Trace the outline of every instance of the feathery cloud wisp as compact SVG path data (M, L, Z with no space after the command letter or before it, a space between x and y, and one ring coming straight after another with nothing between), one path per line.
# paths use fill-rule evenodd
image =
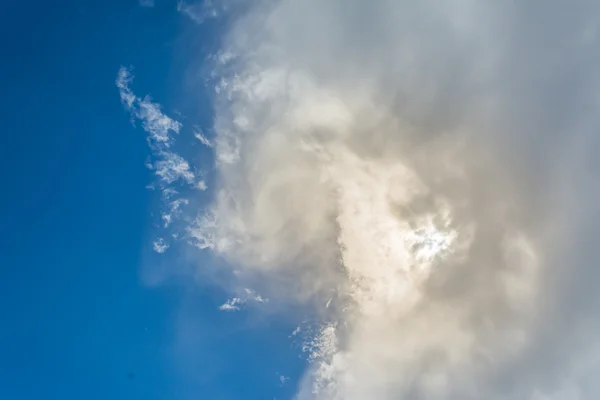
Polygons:
M218 308L222 311L238 311L245 305L249 302L262 303L268 302L268 299L264 298L252 290L247 288L242 291L239 297L233 297L229 299L223 304Z
M174 199L172 198L180 193L173 185L182 184L194 189L207 190L206 182L193 169L189 162L172 150L175 139L175 135L179 134L182 127L181 123L165 114L159 104L154 102L148 95L142 98L135 95L131 88L133 77L129 68L121 67L117 74L116 85L119 90L121 101L126 110L131 114L132 119L140 121L144 131L148 134L147 140L153 155L146 164L149 169L153 170L158 179L157 186L161 191L165 209L161 214L163 228L169 228L175 220L181 216L182 212L181 208L189 203L188 199L181 197ZM153 242L153 249L158 253L164 253L170 246L162 237ZM170 235L178 237L177 233Z
M216 6L212 0L191 1L179 0L177 4L177 11L181 13L197 24L201 24L206 20L210 18L214 18L218 16L220 11L217 5L221 3L218 1Z
M171 118L162 112L160 105L152 101L151 97L138 98L129 87L133 81L133 76L129 68L121 67L117 75L116 85L119 90L121 101L125 108L131 113L132 117L141 121L144 130L148 133L150 142L152 146L157 146L154 151L162 151L170 146L173 141L173 134L178 134L182 126L181 123Z
M195 133L195 136L201 143L207 147L212 148L213 146L209 139L199 130Z

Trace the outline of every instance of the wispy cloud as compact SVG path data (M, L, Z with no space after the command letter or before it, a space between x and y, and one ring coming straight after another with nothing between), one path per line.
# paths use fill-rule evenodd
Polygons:
M161 254L165 252L169 247L168 243L162 238L157 238L153 243L153 250L158 253Z
M131 115L132 119L140 121L143 129L147 134L148 143L152 152L152 157L146 163L147 167L153 170L158 179L156 186L161 190L165 208L161 215L163 227L168 228L181 216L183 207L190 202L184 198L172 199L177 196L184 185L191 189L206 190L207 186L205 180L195 172L189 162L172 149L177 134L178 136L183 126L180 122L164 113L161 106L148 96L140 97L136 96L131 87L133 76L129 68L121 67L117 74L116 85L119 90L121 101L124 107ZM170 246L160 237L153 244L154 250L159 253L164 253ZM178 185L176 190L174 185ZM175 232L173 235L178 236Z
M261 303L267 303L268 299L264 298L251 289L245 288L239 297L230 298L218 308L222 311L238 311L245 305L250 302Z
M167 201L171 197L169 194L165 202L167 205L166 210L161 215L165 229L173 222L173 220L177 219L181 216L182 212L182 207L189 204L189 200L184 198L179 198L172 201ZM166 191L167 190L163 191L163 196Z
M148 95L143 98L137 97L130 88L133 78L131 70L125 67L121 67L117 75L116 84L119 90L121 101L125 108L131 113L132 117L141 121L144 129L148 134L151 145L157 146L155 150L159 152L169 147L173 141L173 134L178 134L182 126L182 124L163 113L159 104L152 101Z
M153 165L156 175L160 177L161 180L167 184L170 184L178 180L181 180L189 184L193 184L195 180L195 175L191 170L188 162L176 153L168 152L163 152L160 154L161 159L157 160Z
M207 147L212 148L213 146L209 139L205 136L203 134L201 130L197 130L194 135L201 143Z
M246 288L247 289L244 289L246 299L260 303L264 303L268 302L268 299L264 298L255 292L254 290Z
M133 79L130 69L123 67L121 67L118 72L116 81L116 85L119 90L121 101L124 106L128 111L132 111L136 100L136 96L133 93L129 87Z
M241 305L246 304L244 303L246 302L239 298L235 297L230 299L229 299L222 305L218 308L222 311L239 311Z
M201 24L206 20L210 18L214 18L219 15L220 9L210 0L200 0L195 2L189 1L179 0L177 4L177 11L178 11L196 23Z
M144 128L149 135L151 140L156 143L164 146L168 148L173 140L172 134L178 134L181 128L181 123L169 117L162 112L159 104L152 102L151 98L147 96L142 99L138 100L136 113L136 117L142 121Z
M284 375L280 375L279 378L280 386L282 386L289 382L290 378Z

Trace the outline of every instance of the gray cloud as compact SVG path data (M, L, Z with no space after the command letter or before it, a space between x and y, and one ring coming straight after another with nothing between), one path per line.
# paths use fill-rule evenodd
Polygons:
M212 205L189 230L200 248L210 248L245 275L260 275L269 298L306 302L320 308L324 322L311 368L298 391L298 399L589 399L600 394L594 375L598 372L599 296L596 291L598 256L595 243L600 225L597 190L598 87L600 6L590 1L499 2L467 0L431 1L256 1L233 22L216 63L215 137L211 142L216 152L219 190ZM129 104L130 92L121 90L122 102Z

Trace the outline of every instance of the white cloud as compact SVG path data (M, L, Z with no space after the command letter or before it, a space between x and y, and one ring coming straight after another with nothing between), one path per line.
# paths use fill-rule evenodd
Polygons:
M317 305L326 322L308 349L313 363L300 388L297 399L431 399L435 400L597 398L600 388L591 377L598 373L598 353L586 351L598 344L600 298L592 283L599 279L594 266L600 261L592 240L600 231L596 181L600 167L596 159L600 75L597 29L600 24L600 6L581 0L567 3L556 0L506 3L476 0L423 1L293 0L256 2L232 23L220 54L232 54L221 60L216 56L214 145L219 189L211 206L188 231L198 247L208 248L247 274L259 273L268 296Z
M194 184L195 176L191 170L188 162L176 153L168 152L163 152L160 154L161 158L154 163L153 167L157 176L168 185L178 180L181 180L189 184Z
M199 190L203 191L207 190L208 187L205 181L201 180L199 180L196 185L196 188Z
M181 198L174 200L167 204L168 210L167 212L163 212L161 215L165 228L169 227L172 222L173 222L174 218L179 218L182 213L182 206L189 205L189 200L184 198ZM164 196L167 189L163 190L163 196L169 199L171 194L170 190L168 196ZM177 193L172 193L173 195Z
M229 242L227 238L222 238L219 243L215 243L215 233L217 229L217 221L215 215L212 213L205 213L205 214L198 216L195 221L187 230L189 235L193 241L193 244L200 249L213 249L222 242L225 246Z
M174 120L162 113L160 105L151 101L150 97L146 96L138 102L137 118L141 120L144 128L154 142L161 144L168 148L172 140L171 133L179 133L181 127L181 123L175 120Z
M184 198L180 198L171 202L169 206L170 206L171 212L175 213L180 211L180 210L183 205L187 205L189 204L189 200Z
M154 251L160 254L164 253L169 247L168 243L162 238L159 238L153 242L153 247Z
M241 305L245 304L245 301L239 298L234 297L228 300L218 308L222 311L239 311Z
M155 1L153 0L139 0L139 2L140 6L144 7L151 8L155 6Z
M268 299L266 299L261 296L251 289L245 288L244 290L247 300L255 301L256 302L260 303L264 303L268 302Z
M290 378L286 376L282 375L280 375L279 378L280 385L282 386L288 382L289 382Z
M210 148L214 147L213 146L209 139L204 136L201 131L197 130L199 131L195 132L195 137L204 145Z
M177 4L177 10L184 15L189 18L194 22L200 24L206 20L210 18L214 18L218 16L220 11L218 7L210 0L202 0L194 2L190 2L182 0L179 0Z
M121 101L126 110L131 114L132 118L140 121L144 130L148 135L148 143L153 154L146 162L146 166L154 172L159 180L149 188L161 190L165 209L160 212L163 228L175 229L174 222L178 220L182 214L182 207L190 202L184 198L172 199L187 188L201 190L207 190L206 182L194 172L189 162L173 150L175 136L179 134L183 124L163 113L161 105L153 101L149 96L141 97L136 96L131 88L133 77L129 68L121 67L117 75L116 85L119 90ZM159 253L163 253L169 246L160 238L152 247ZM180 236L179 232L175 231L170 235L176 239Z
M243 306L250 302L263 303L269 302L267 301L269 300L262 297L254 291L247 288L243 290L240 296L229 299L223 304L218 308L222 311L239 311L241 308Z
M172 133L178 134L182 126L181 123L169 117L163 113L159 104L153 102L149 96L142 98L138 98L133 92L130 87L133 79L130 69L122 66L117 74L116 85L119 89L121 100L125 108L131 113L132 117L140 120L144 129L148 134L152 144L158 146L158 150L169 147L173 140Z
M165 188L162 192L162 194L165 200L169 200L174 196L178 195L179 193L177 190L171 187L167 187L169 188ZM151 170L153 168L151 164L150 166Z
M137 99L130 89L129 86L133 79L133 77L130 70L122 66L118 72L116 82L116 86L119 88L121 101L125 108L129 111L133 110L134 103Z
M162 219L164 224L164 228L168 228L172 221L172 215L169 213L162 213L161 216Z

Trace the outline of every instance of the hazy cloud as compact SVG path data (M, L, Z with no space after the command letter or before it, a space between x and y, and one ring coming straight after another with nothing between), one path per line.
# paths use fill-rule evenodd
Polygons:
M218 308L222 311L238 311L245 305L250 302L263 303L269 302L268 300L259 295L254 291L249 288L244 289L239 297L234 297L229 299L223 304Z
M195 179L195 174L191 171L189 163L179 155L171 152L163 152L160 154L161 158L154 163L155 172L165 184L170 184L178 180L181 180L189 184L193 184Z
M215 61L215 135L210 142L215 149L219 188L213 203L188 230L198 247L210 249L247 274L260 274L267 296L312 304L323 314L322 327L307 347L312 365L298 391L298 399L474 399L588 399L600 396L600 388L593 377L598 373L599 295L596 289L598 256L594 241L600 229L597 181L599 54L600 5L585 0L510 2L464 0L436 1L283 0L254 2L234 20ZM120 91L123 103L133 104L129 90ZM237 296L221 307L239 307Z
M173 133L177 134L181 128L181 123L172 119L163 113L159 104L152 102L151 98L147 96L138 101L138 107L136 117L141 120L144 128L149 135L151 140L158 144L161 144L167 147L171 144Z
M210 148L214 147L213 146L209 139L204 136L202 132L199 129L196 133L195 131L195 137L204 145Z
M159 152L170 146L173 140L172 134L178 134L182 126L182 124L163 113L159 104L152 101L151 97L138 98L129 87L133 81L133 76L130 69L125 67L121 67L117 75L116 84L119 90L122 103L127 110L131 113L132 117L141 121L144 129L149 134L149 140L155 151Z
M211 0L188 1L180 0L177 4L177 10L184 15L189 18L194 22L200 24L206 20L210 18L214 18L218 16L220 12L219 6L217 6L220 2L215 3Z
M222 305L218 308L222 311L239 311L241 305L242 305L246 302L241 299L236 297L229 299Z

